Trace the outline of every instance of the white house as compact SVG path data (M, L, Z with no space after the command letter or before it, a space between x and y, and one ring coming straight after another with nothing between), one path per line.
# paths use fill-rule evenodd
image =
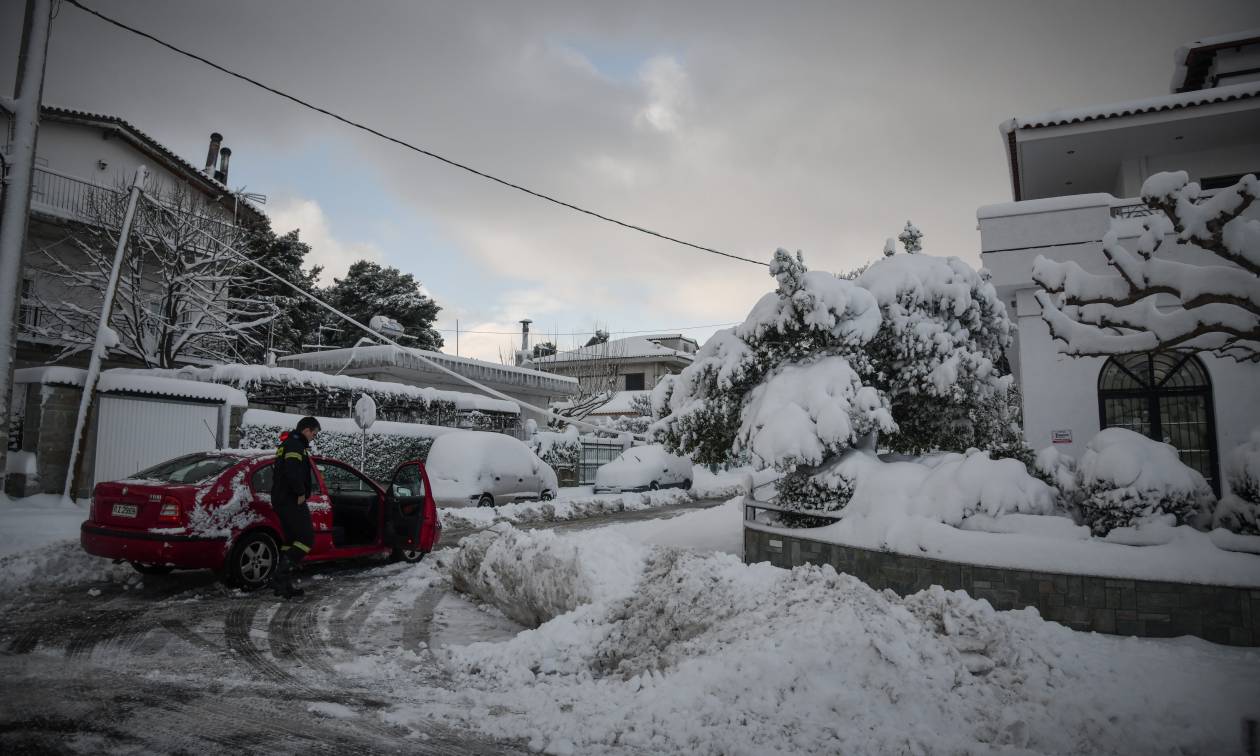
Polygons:
M1057 261L1075 261L1091 273L1111 273L1101 250L1101 239L1114 220L1146 215L1149 211L1136 197L1145 178L1164 170L1184 170L1206 190L1228 186L1247 173L1260 173L1260 30L1199 41L1177 50L1171 95L1011 119L1000 126L1009 164L1014 201L978 209L983 263L1018 324L1017 342L1008 356L1023 394L1025 438L1034 449L1057 443L1060 449L1078 457L1089 439L1103 427L1124 426L1175 445L1186 463L1200 471L1220 490L1220 456L1247 439L1250 429L1260 426L1260 365L1180 352L1073 358L1058 353L1037 303L1031 269L1038 255ZM1121 243L1130 246L1135 235L1121 232ZM1176 253L1192 263L1196 259L1183 249Z
M146 192L159 199L172 197L177 191L187 193L181 211L195 213L209 233L225 239L234 237L239 228L263 219L262 213L230 191L226 185L231 152L218 134L212 134L205 167L200 169L121 117L52 106L42 107L26 247L24 251L17 361L18 368L39 365L59 357L64 347L90 340L96 324L81 317L80 309L95 313L100 307L100 292L84 287L65 284L64 276L56 275L57 261L76 269L90 264L71 240L83 224L99 224L98 211L107 195L125 191L139 165L145 165L149 175ZM12 135L12 102L0 97L0 156L10 156ZM82 363L81 354L67 364Z
M665 375L678 373L692 362L698 349L697 341L680 334L658 334L615 339L588 345L577 349L526 359L525 366L539 370L573 377L584 383L599 383L591 390L635 391L650 390Z

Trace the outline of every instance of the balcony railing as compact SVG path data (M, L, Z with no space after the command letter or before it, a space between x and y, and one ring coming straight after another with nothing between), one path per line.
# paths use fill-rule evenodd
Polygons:
M93 210L109 206L109 202L122 194L117 190L105 187L44 167L36 167L33 175L31 205L32 210L61 218L90 224L99 222L99 213ZM227 240L239 232L239 228L230 222L187 212L187 208L179 208L163 203L188 221L195 221L198 226L217 238Z

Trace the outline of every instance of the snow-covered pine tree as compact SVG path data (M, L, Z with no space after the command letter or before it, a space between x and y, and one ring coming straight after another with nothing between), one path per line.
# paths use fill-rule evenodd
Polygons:
M743 455L757 465L791 471L803 481L838 457L843 451L897 428L879 391L861 381L860 374L872 372L862 352L880 328L881 316L875 297L852 282L822 271L808 271L801 256L778 249L769 267L778 287L761 298L741 325L718 332L704 344L693 363L678 375L659 383L653 392L654 431L669 450L689 455L700 464L721 463ZM839 508L848 500L845 491L808 485L780 492L780 503L790 508Z
M903 230L898 237L907 253L912 254L918 254L923 248L922 241L924 234L912 222L907 221Z
M887 257L875 262L855 282L874 296L883 315L879 331L866 347L869 371L861 373L865 382L878 387L889 403L898 431L881 438L881 446L913 454L940 449L961 451L971 447L990 449L1012 441L1006 395L1012 381L1002 356L1012 337L1012 325L993 285L959 258L915 254Z
M883 250L883 256L890 257L896 254L896 240L890 236L886 241Z
M443 338L432 326L441 308L424 292L412 274L402 272L396 268L365 260L361 260L351 265L345 277L337 279L324 292L325 298L331 305L366 325L374 315L383 315L399 322L409 338L405 343L421 349L438 350L443 344ZM352 328L343 328L332 342L348 347L354 345L363 334Z

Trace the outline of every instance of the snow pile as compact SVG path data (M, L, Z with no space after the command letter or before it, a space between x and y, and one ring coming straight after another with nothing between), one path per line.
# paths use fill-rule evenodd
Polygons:
M520 525L577 520L610 513L643 510L684 504L692 501L692 496L686 491L675 489L613 495L566 496L550 501L523 502L495 507L445 507L440 509L440 520L445 528L465 528L484 527L498 523L508 523Z
M1213 514L1213 526L1227 529L1235 533L1255 535L1260 535L1260 428L1252 431L1249 441L1233 449L1225 460L1225 475L1230 491L1219 501Z
M1200 474L1182 463L1175 448L1124 428L1109 428L1101 431L1088 443L1079 465L1082 515L1095 535L1105 535L1114 528L1154 522L1183 524L1191 520L1201 511L1208 511L1213 499L1212 491Z
M902 599L823 566L784 571L765 564L747 566L731 555L702 555L622 543L606 532L565 539L547 532L486 534L452 565L453 578L506 611L542 624L507 641L436 650L467 700L429 716L454 717L496 736L527 738L531 749L553 753L590 753L610 749L649 753L1190 753L1227 752L1237 746L1238 723L1260 701L1260 661L1252 654L1198 643L1166 644L1077 633L1040 619L1035 611L995 612L988 603L936 588Z
M80 525L89 517L88 502L75 503L56 495L42 494L15 500L0 494L0 594L34 590L57 585L72 585L99 580L126 582L136 575L127 564L114 565L108 560L88 555L79 544Z
M551 531L519 531L508 525L494 531L486 531L463 539L449 568L455 588L493 604L515 621L532 628L595 600L610 600L630 593L638 579L643 549L622 538L607 536L597 532L577 538L558 535Z

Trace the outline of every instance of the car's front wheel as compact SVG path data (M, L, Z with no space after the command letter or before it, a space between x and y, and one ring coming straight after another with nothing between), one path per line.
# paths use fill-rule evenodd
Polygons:
M228 583L247 591L257 589L265 585L274 573L279 557L279 550L275 539L266 532L256 531L247 534L238 541L230 552L226 569L226 578Z
M550 501L554 499L554 493L550 490L543 490L540 495L540 499L543 501Z
M164 565L136 562L130 562L131 566L138 572L145 575L166 575L172 572L174 567L168 565Z
M655 491L660 489L658 481L652 481L649 485L649 490Z
M494 500L492 496L488 493L482 495L478 501L478 507L494 507Z
M685 479L682 484L682 488L685 490L690 490L692 486L692 479Z
M390 556L390 560L395 562L400 561L411 563L418 563L423 559L427 552L414 549L400 548L395 548Z

